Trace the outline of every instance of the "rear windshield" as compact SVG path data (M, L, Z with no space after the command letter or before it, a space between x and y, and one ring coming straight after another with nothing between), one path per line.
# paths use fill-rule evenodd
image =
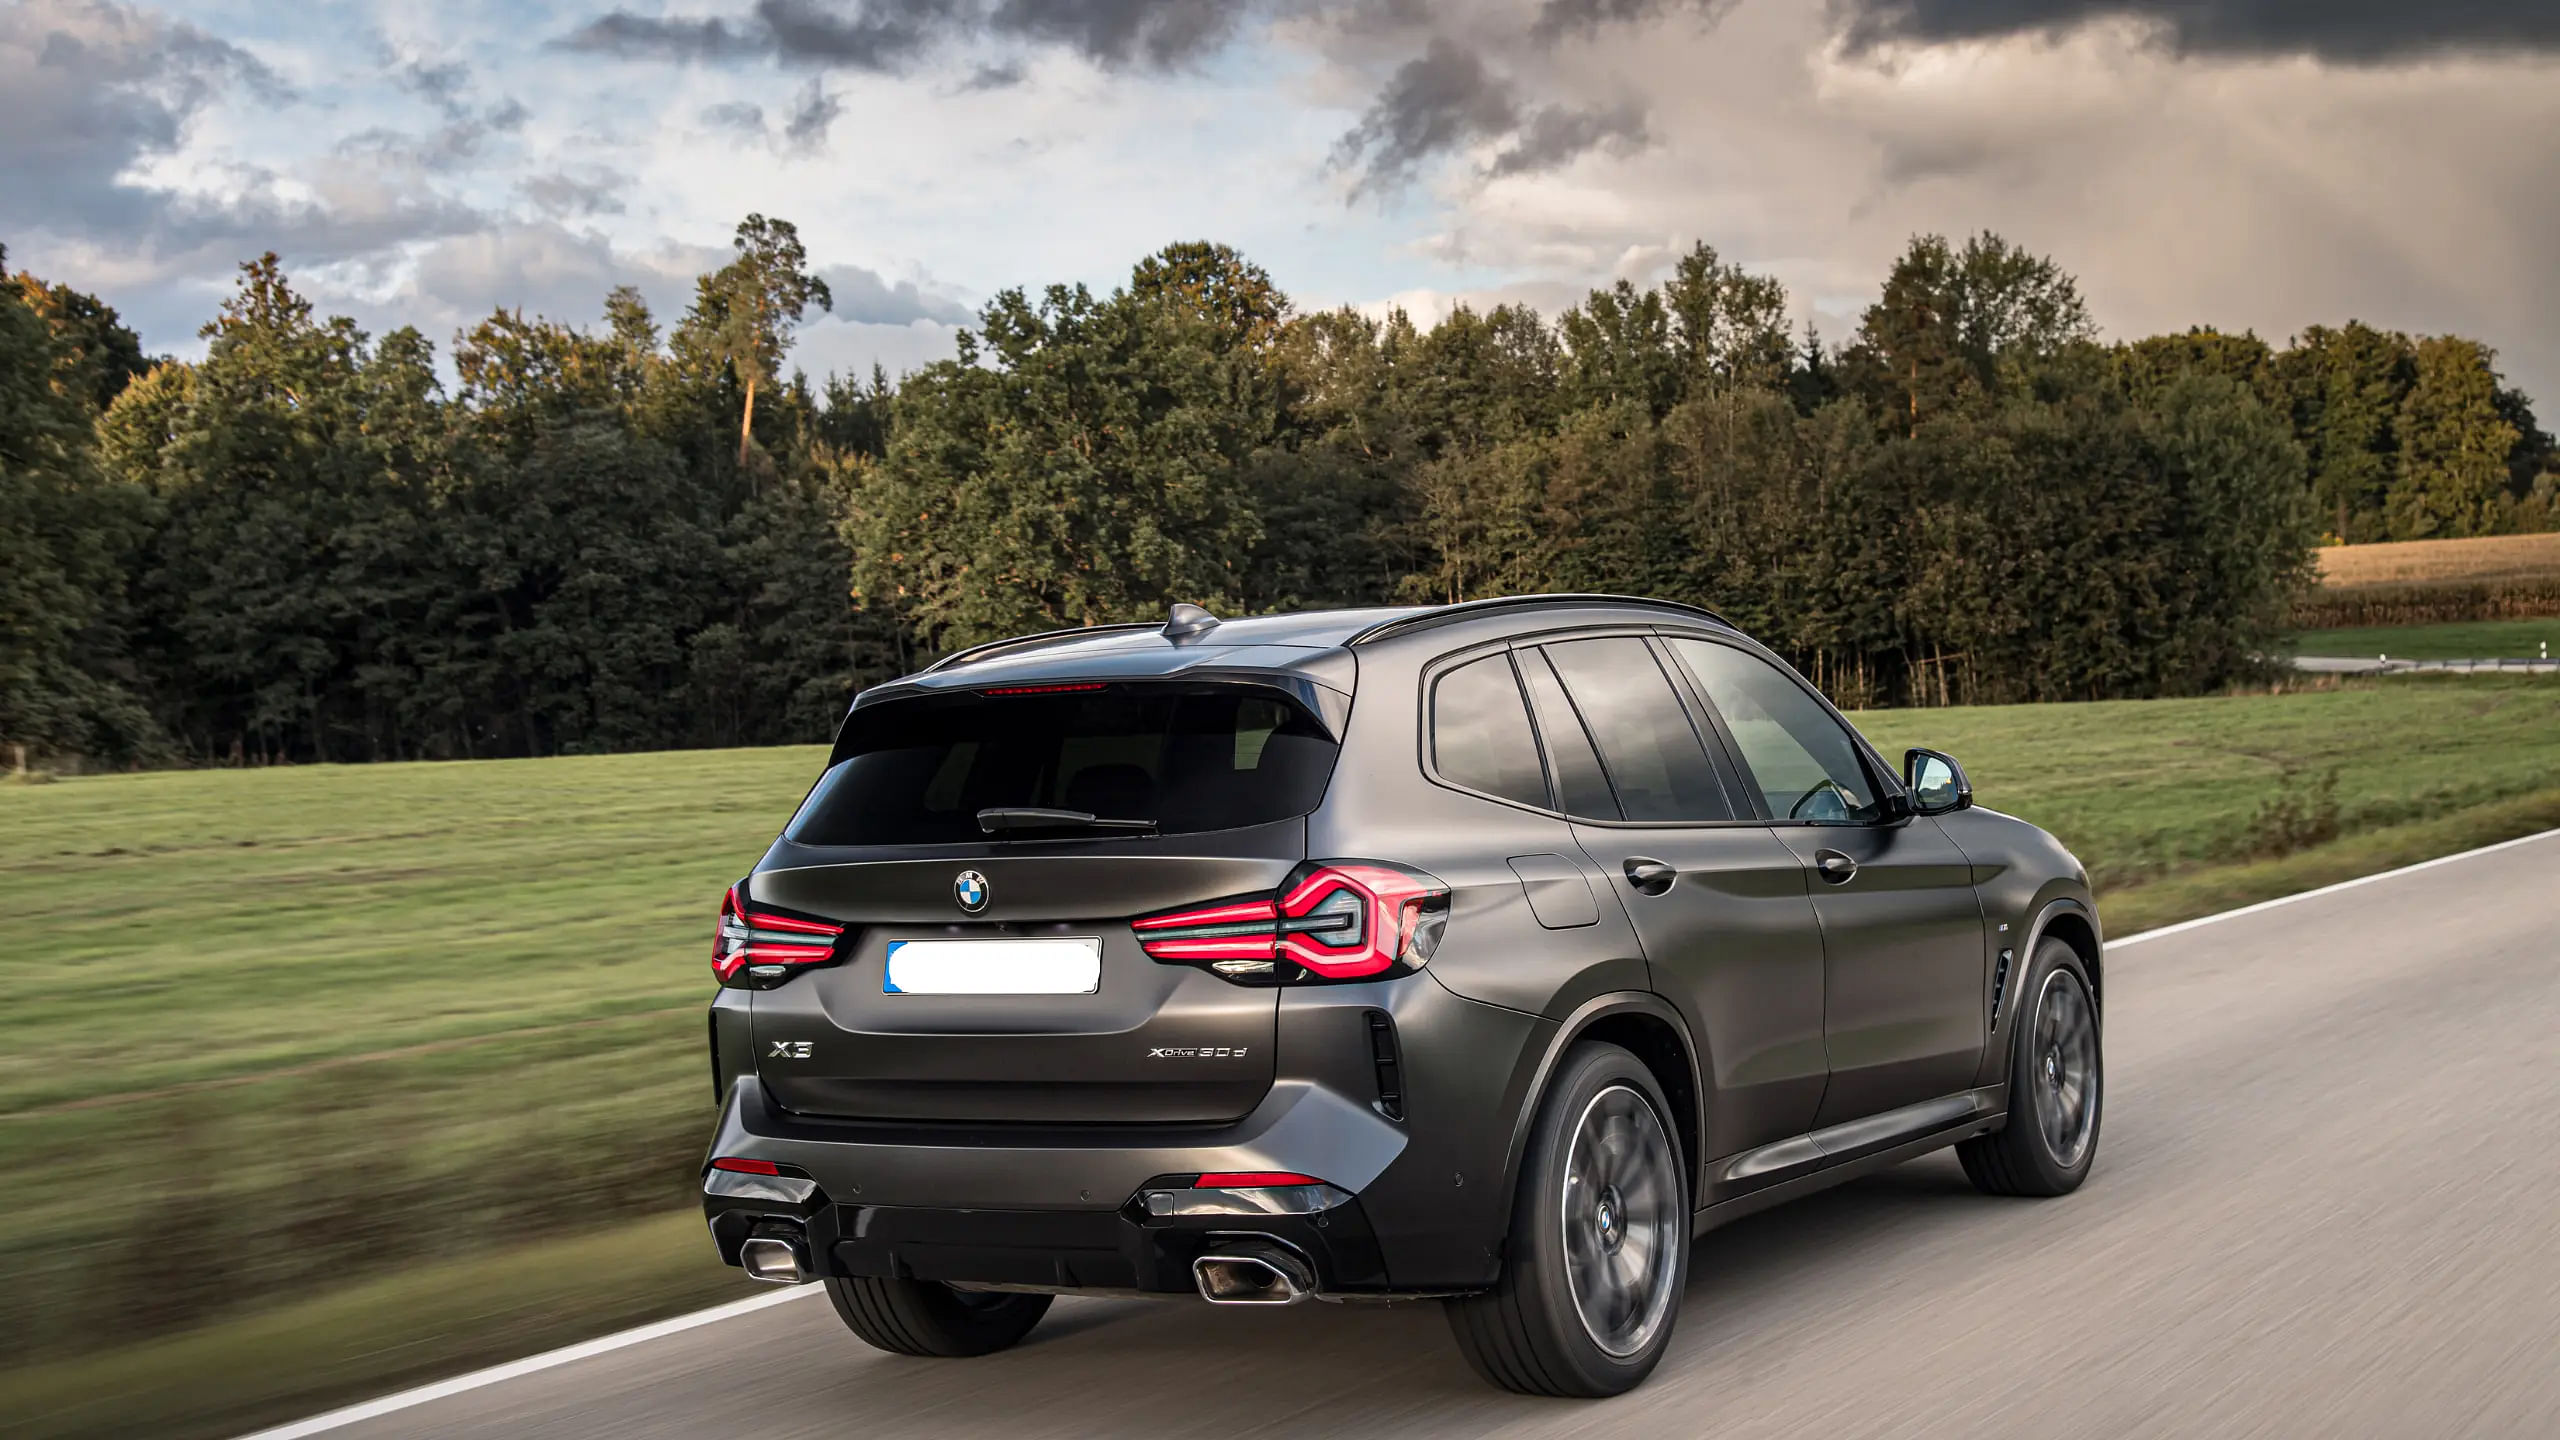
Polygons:
M856 712L839 747L844 757L823 776L785 833L794 842L820 847L985 842L976 815L989 807L1044 807L1154 823L1160 833L1185 835L1302 817L1319 805L1339 748L1297 704L1275 692L1235 686L1211 689L1158 687L1075 694L934 697L898 701Z

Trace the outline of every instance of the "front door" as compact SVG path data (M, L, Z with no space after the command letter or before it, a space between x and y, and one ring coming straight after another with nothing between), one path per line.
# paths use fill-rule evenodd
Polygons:
M1816 1122L1826 1126L1961 1091L1973 1082L1986 1043L1984 922L1967 858L1930 818L1888 819L1880 785L1847 726L1797 678L1739 646L1686 636L1668 641L1720 719L1779 838L1804 866L1825 952L1825 1035L1831 1077Z

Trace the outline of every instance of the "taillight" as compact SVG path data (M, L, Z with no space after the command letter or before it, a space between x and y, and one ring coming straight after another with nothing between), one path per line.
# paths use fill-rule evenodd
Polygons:
M1423 872L1374 861L1334 861L1303 864L1272 898L1243 897L1146 916L1131 922L1143 952L1160 961L1203 965L1228 978L1243 981L1345 980L1373 978L1420 968L1433 954L1446 923L1449 890Z
M831 961L846 926L749 908L733 885L724 896L715 938L713 969L721 984L759 989L780 982L799 968Z

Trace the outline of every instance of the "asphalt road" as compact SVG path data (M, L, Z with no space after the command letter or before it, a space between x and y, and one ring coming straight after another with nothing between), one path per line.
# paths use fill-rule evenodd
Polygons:
M2111 1087L2098 1167L2083 1192L2056 1202L1978 1197L1944 1154L1742 1222L1702 1241L1672 1353L1646 1387L1609 1403L1524 1400L1483 1387L1458 1358L1433 1307L1217 1310L1192 1302L1061 1301L1025 1346L987 1360L913 1361L873 1354L844 1332L823 1300L795 1301L337 1430L344 1437L1006 1436L1671 1436L2560 1436L2560 837L2130 945L2110 956L2106 1034Z

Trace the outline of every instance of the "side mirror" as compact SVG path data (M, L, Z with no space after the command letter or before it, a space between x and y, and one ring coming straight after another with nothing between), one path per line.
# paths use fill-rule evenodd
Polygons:
M1931 750L1912 748L1905 753L1904 782L1919 815L1938 815L1970 808L1974 802L1973 790L1961 766L1951 756Z

